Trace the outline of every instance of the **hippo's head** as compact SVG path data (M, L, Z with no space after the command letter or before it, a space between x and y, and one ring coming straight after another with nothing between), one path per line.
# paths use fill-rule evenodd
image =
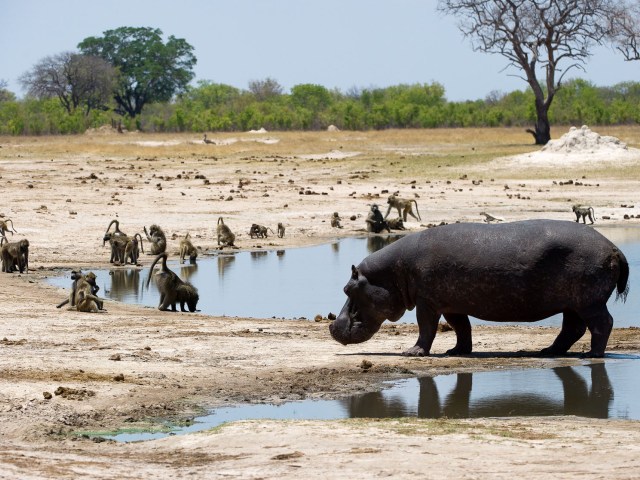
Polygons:
M329 329L333 338L344 345L365 342L375 334L386 319L396 321L404 314L406 307L401 294L390 290L388 286L374 285L354 266L352 266L352 274L350 279L343 289L348 298L337 318L330 325Z

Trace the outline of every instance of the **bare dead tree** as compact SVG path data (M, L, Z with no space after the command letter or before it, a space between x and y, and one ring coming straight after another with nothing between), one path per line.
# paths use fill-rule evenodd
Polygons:
M249 91L253 93L258 101L263 101L273 97L276 97L281 95L283 91L283 87L273 78L268 77L263 80L254 80L250 81L248 85Z
M636 0L631 2L621 2L620 8L610 16L612 24L611 40L616 49L622 53L623 57L626 61L631 61L640 60L640 1Z
M535 128L526 130L533 135L536 144L544 145L551 139L548 110L567 73L573 69L583 69L593 47L606 41L611 32L610 14L619 7L619 1L611 0L439 0L438 12L455 16L459 20L458 27L465 37L470 39L474 50L504 56L508 62L506 69L513 68L520 72L515 75L527 82L535 95L536 121ZM477 76L478 71L469 73Z
M30 70L20 77L20 82L30 95L39 98L58 98L62 105L70 114L82 105L87 115L92 109L103 108L107 104L112 95L113 88L115 84L116 73L113 67L101 58L77 54L72 52L64 52L59 54L43 58Z

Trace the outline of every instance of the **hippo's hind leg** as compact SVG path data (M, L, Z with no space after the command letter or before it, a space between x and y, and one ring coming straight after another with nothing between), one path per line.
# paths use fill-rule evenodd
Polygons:
M456 345L445 353L448 355L466 355L472 353L472 342L471 325L468 316L465 314L458 314L448 313L443 315L445 319L454 330L456 335Z
M585 354L586 357L599 358L604 357L606 347L613 325L613 319L608 310L605 304L596 309L591 309L589 312L582 315L591 334L591 350Z
M563 323L559 334L552 345L541 350L540 355L549 355L549 356L566 354L573 344L583 336L587 327L587 323L576 313L572 311L565 311L563 314Z

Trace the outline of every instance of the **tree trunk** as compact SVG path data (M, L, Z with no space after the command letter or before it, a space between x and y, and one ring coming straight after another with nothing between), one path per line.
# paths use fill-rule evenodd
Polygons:
M525 130L532 134L535 140L535 145L546 145L551 138L550 133L550 125L548 117L548 107L542 102L536 101L536 109L537 119L535 127L535 130L529 129Z

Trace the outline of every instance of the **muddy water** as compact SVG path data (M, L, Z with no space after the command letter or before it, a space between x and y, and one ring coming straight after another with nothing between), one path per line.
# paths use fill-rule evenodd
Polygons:
M342 290L349 277L351 265L356 265L369 254L398 239L398 236L371 236L366 238L348 238L317 246L279 251L259 251L222 254L209 258L202 258L194 265L179 265L177 261L169 262L170 268L199 289L200 297L198 308L206 314L261 318L312 318L318 314L326 317L329 312L338 313L346 298ZM597 229L619 246L629 260L631 271L631 290L626 303L609 300L609 307L616 327L640 326L640 281L640 228L609 227ZM159 295L152 282L148 291L143 286L149 269L128 269L118 268L111 270L95 270L101 296L113 300L156 307L159 302ZM68 275L51 280L57 286L68 288L71 282ZM536 324L559 326L562 320L559 315ZM415 321L415 312L407 312L401 321L410 322ZM486 323L474 319L473 323ZM149 263L150 256L142 261Z
M190 426L174 429L169 433L129 433L107 437L124 442L156 439L172 434L184 434L211 428L226 422L250 419L308 419L323 420L365 417L370 418L399 418L406 417L429 418L462 418L571 415L594 418L611 418L640 420L640 385L636 380L640 374L640 355L607 354L605 360L584 362L578 366L523 370L492 371L412 378L391 383L381 391L355 395L341 400L310 400L285 403L281 405L256 404L219 408L204 416L196 418Z

